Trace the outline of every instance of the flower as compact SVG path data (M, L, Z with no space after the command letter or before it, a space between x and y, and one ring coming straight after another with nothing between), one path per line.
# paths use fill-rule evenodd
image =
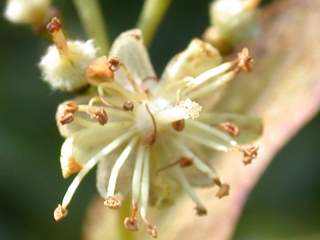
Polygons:
M36 26L40 24L42 24L48 13L50 7L51 1L52 0L27 0L29 1L23 0L8 0L7 3L4 15L6 19L14 23L23 24L30 24Z
M88 84L85 74L88 65L96 58L97 52L92 40L84 42L80 41L67 41L61 29L61 23L59 19L55 17L51 21L47 26L48 29L52 36L55 45L49 47L46 54L42 58L39 64L42 74L43 80L47 82L53 89L72 92L76 91L84 87Z
M61 150L61 165L64 178L78 172L54 213L55 220L59 220L66 216L69 204L83 178L97 165L97 187L100 194L105 200L104 204L111 209L120 208L123 197L131 195L132 201L131 214L123 221L127 230L138 231L138 219L142 219L150 236L157 237L157 229L148 217L149 204L159 206L172 201L177 191L182 190L194 201L197 215L205 215L207 210L192 188L216 186L218 190L216 196L221 198L229 194L229 185L223 182L208 161L208 150L224 152L238 151L244 154L246 164L258 155L253 146L246 147L240 144L250 142L261 134L261 122L258 118L229 113L218 113L211 111L211 107L205 106L206 97L218 92L239 73L244 70L251 70L252 60L247 49L243 50L236 59L222 64L218 51L209 44L197 39L192 40L187 49L173 58L167 66L160 81L156 75L150 62L139 30L132 30L121 34L115 41L108 57L102 57L95 60L88 66L87 73L88 82L96 88L96 93L62 103L59 107L56 116L60 132L66 139Z

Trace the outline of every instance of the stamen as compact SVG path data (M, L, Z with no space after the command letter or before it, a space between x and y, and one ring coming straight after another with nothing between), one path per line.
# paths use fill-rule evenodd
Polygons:
M65 208L64 208L59 204L55 210L54 211L54 217L55 221L59 221L66 217L68 213L68 210Z
M73 196L78 187L83 179L86 175L98 162L102 157L107 155L114 151L116 149L131 137L135 132L134 130L131 130L120 136L114 140L106 146L98 153L90 159L88 161L83 167L82 169L74 179L68 188L63 199L61 206L64 209L66 209L72 199Z
M246 165L250 164L256 157L257 159L259 147L257 146L251 146L247 148L243 148L239 147L237 149L241 152L243 153L243 163Z
M185 128L185 120L183 119L181 120L179 120L172 123L172 127L177 131L179 132L184 130L183 129Z
M188 122L190 126L195 128L195 131L199 132L202 131L206 133L210 134L218 138L219 138L232 146L236 146L238 145L236 141L227 134L214 127L211 127L199 121L190 121Z
M63 105L63 109L61 111L61 115L57 118L59 118L59 122L63 125L71 123L74 119L74 114L78 111L78 107L76 103L73 101L68 101Z
M147 218L147 211L149 203L149 182L150 184L149 177L149 160L150 162L149 155L149 150L147 150L144 156L143 172L141 182L141 188L140 197L141 205L140 212L142 220L144 221L147 226L147 233L154 238L157 238L157 229L155 225L149 223L148 219Z
M122 203L121 202L120 196L109 196L105 199L104 204L104 205L111 209L118 209L120 208Z
M89 115L91 119L96 120L98 121L100 125L104 125L106 124L108 120L108 116L106 112L103 108L99 108L99 109L93 112L88 112Z
M183 156L178 159L178 160L171 163L157 170L157 174L158 174L163 171L168 169L177 165L180 165L181 168L185 168L191 166L193 163L193 159L189 157Z
M187 147L183 144L181 143L177 140L175 140L174 142L173 140L173 145L177 147L182 153L192 158L192 161L196 168L200 171L206 174L209 178L213 179L217 178L217 173L212 169L208 166L202 161Z
M235 67L237 62L235 59L234 61L228 62L220 65L214 68L208 70L202 73L193 79L194 80L189 79L189 84L190 90L198 86L200 86L217 77L224 73L225 73Z
M244 48L239 54L238 52L238 71L243 70L247 72L248 72L252 71L253 65L253 59L250 55L248 48Z
M68 47L67 42L63 33L61 29L61 25L62 26L60 21L57 17L53 17L49 23L47 25L47 29L51 35L52 37L52 39L58 50L61 56L67 56L68 52Z
M138 210L137 203L134 201L132 201L132 206L131 215L130 217L126 217L124 221L124 225L127 230L132 231L136 231L138 230L137 217Z
M140 192L140 188L141 182L142 172L144 157L146 151L146 147L141 144L140 143L137 153L136 160L133 174L132 185L132 197L133 201L137 203L139 199Z
M204 139L193 134L188 133L184 132L180 133L182 137L184 137L194 141L198 143L213 149L215 150L224 152L228 152L228 147L222 144Z
M126 101L123 105L123 107L122 108L126 111L133 111L134 107L134 103L131 101Z
M181 186L185 192L186 192L196 205L197 214L199 214L206 213L206 209L204 205L203 205L201 201L196 194L191 186L188 182L185 176L180 168L176 168L175 171L177 179L181 185Z
M108 188L107 193L107 197L113 197L115 193L115 190L118 176L121 169L125 163L128 158L130 154L133 150L138 140L138 137L134 137L130 142L125 148L115 162L114 166L112 168L109 180Z
M225 131L232 136L236 137L239 136L240 132L240 131L239 127L235 124L229 122L225 122L223 123L219 123L221 124L217 125Z
M233 79L237 74L240 71L236 70L231 70L233 71L228 72L221 76L216 79L212 82L207 84L208 85L202 86L202 87L191 92L190 93L188 96L189 97L192 99L198 98L203 96L214 91L215 90Z
M230 186L227 184L226 183L222 184L219 178L215 178L214 181L214 182L219 188L218 192L217 192L216 196L220 199L224 197L229 195L230 190Z

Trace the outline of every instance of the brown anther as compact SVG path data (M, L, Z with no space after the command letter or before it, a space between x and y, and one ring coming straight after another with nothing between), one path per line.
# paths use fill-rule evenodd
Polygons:
M156 238L157 238L158 234L158 233L157 229L155 225L148 225L147 230L147 232L151 237Z
M134 103L131 101L126 101L125 103L124 101L123 108L125 111L133 111L134 107Z
M74 118L74 114L73 113L65 112L64 112L62 116L59 118L59 122L63 125L68 124L72 122L73 122Z
M196 206L195 209L198 216L203 216L207 215L207 209L203 207L199 206Z
M228 122L223 122L225 123L220 123L219 126L221 128L225 131L232 136L236 137L239 136L240 130L238 126L232 123Z
M177 131L179 132L184 130L185 126L185 120L183 119L176 121L172 123L172 127Z
M220 199L224 197L229 195L230 190L230 186L229 185L224 183L223 185L222 183L220 187L219 185L219 189L217 193L216 192L216 196Z
M180 167L185 168L191 166L193 164L193 160L191 158L183 156L184 157L181 157L178 161L180 165Z
M104 202L104 205L111 209L119 209L121 206L121 201L119 197L114 196L110 196L106 198Z
M68 124L72 122L73 122L74 118L74 114L78 109L78 105L73 101L69 101L65 103L63 107L61 116L59 118L59 122L63 125Z
M60 20L57 17L53 17L47 25L46 27L49 32L52 33L56 31L62 30L61 29L62 25Z
M89 112L89 114L90 118L91 118L98 121L100 125L104 125L106 124L108 120L108 116L106 112L103 108L100 108L100 109L94 112Z
M108 61L108 68L113 72L117 71L120 67L120 63L119 58L113 56L109 58Z
M243 154L243 163L246 165L250 164L252 161L253 160L257 157L258 153L258 151L259 147L255 146L251 146L245 149L241 149L240 147L240 150Z
M62 26L61 22L57 17L53 17L49 23L47 25L47 29L50 34L51 34L52 38L53 41L61 56L68 56L68 46L67 41L64 35L62 30Z
M239 54L238 52L238 66L239 70L243 70L247 72L248 72L252 71L253 67L253 59L250 55L248 48L244 48Z
M124 225L127 230L132 231L138 231L138 227L137 220L136 218L128 217L126 217L124 221Z
M68 212L68 210L66 208L62 207L62 206L60 203L54 211L54 217L55 221L59 221L67 216Z

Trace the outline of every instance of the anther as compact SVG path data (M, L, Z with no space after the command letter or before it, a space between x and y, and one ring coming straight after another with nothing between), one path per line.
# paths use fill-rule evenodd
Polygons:
M58 50L60 54L66 56L68 51L67 41L66 40L64 35L62 31L62 26L61 22L57 17L53 17L49 23L47 25L47 29L52 36L52 39Z
M185 168L191 166L193 164L193 160L191 158L183 156L184 157L181 157L178 161L178 162L180 165L180 167Z
M198 216L203 216L207 215L207 209L203 207L199 206L196 206L195 209Z
M73 122L74 118L74 113L78 111L78 105L73 101L67 101L69 102L65 103L63 107L61 116L59 118L59 122L63 125L68 124L72 122Z
M258 153L258 151L259 147L255 146L251 146L245 149L240 149L242 148L238 149L243 153L243 163L246 165L250 164L252 161L253 160L257 157Z
M121 206L121 201L119 197L114 196L110 196L106 198L104 202L104 205L111 209L119 209Z
M236 137L239 136L240 132L240 130L238 126L232 123L228 122L223 122L225 123L220 123L219 126L221 128L225 131L232 136Z
M243 70L247 72L248 72L252 71L253 67L253 59L250 55L248 48L244 48L239 54L238 52L238 70Z
M65 113L59 118L59 122L63 125L68 124L72 122L73 122L74 118L74 114L73 113L69 113L67 112Z
M216 196L220 199L224 197L229 195L230 189L230 188L229 184L223 183L221 183L220 179L216 178L215 177L214 182L219 188L218 193L217 191Z
M184 130L185 126L185 120L183 119L181 120L179 120L172 123L172 127L177 131L179 132Z
M55 221L59 221L67 216L68 212L68 210L66 208L62 207L62 206L60 203L54 211L54 217Z
M138 231L138 227L137 220L136 218L128 217L126 217L124 221L124 225L127 230L132 231Z
M108 120L108 116L106 112L103 108L101 108L98 110L93 112L89 112L89 114L90 118L91 118L98 121L100 125L104 125L106 124Z
M132 205L131 215L130 217L126 217L124 221L124 225L127 230L132 231L136 231L138 230L137 217L138 208L136 202L134 201L133 200Z
M60 20L56 17L53 17L49 23L47 25L47 27L46 27L49 32L52 33L56 31L62 30L61 29L62 25Z
M124 101L123 108L125 111L133 111L134 107L134 103L131 101L126 101L125 103Z
M116 72L120 67L120 63L119 58L118 58L114 56L113 56L109 58L108 61L108 67L112 72Z
M147 230L147 232L151 237L156 238L157 238L158 234L158 233L157 229L155 225L150 225L152 224L148 225Z

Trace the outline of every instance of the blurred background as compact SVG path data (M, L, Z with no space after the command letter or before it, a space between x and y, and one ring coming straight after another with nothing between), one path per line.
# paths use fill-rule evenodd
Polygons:
M23 239L27 240L48 239L81 239L82 225L89 202L96 193L95 184L95 177L92 173L83 183L72 204L70 215L63 222L56 224L53 219L52 212L62 197L70 180L63 180L60 170L59 161L60 146L63 140L59 135L56 128L54 115L58 104L71 96L51 91L47 85L40 80L40 75L37 65L49 42L34 35L27 26L12 25L1 16L0 21L0 154L0 240ZM233 239L320 239L320 173L319 149L320 115L306 126L276 157L256 186L247 203ZM156 69L160 73L171 56L184 48L192 37L200 36L208 24L208 5L210 1L175 0L156 37L151 48L151 57ZM134 27L143 0L106 0L102 2L103 14L107 17L110 35L114 39L121 31ZM61 11L64 18L65 30L69 37L86 39L71 1L60 1L53 2ZM5 1L0 2L0 11L2 14Z

